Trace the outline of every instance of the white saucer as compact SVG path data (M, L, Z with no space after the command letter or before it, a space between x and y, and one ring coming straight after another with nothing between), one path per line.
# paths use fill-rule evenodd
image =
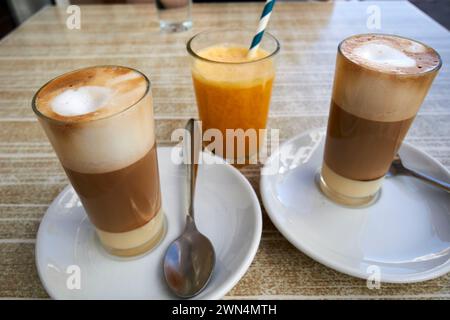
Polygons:
M364 279L376 274L382 282L402 283L423 281L443 275L450 271L450 195L412 177L400 176L385 179L379 199L372 206L360 209L347 208L336 204L327 199L319 190L315 182L315 175L321 167L324 143L324 130L313 130L295 137L286 142L268 159L261 173L261 192L264 205L273 223L284 236L295 246L310 257L327 266L341 272ZM423 152L404 142L400 154L406 165L449 182L450 174L441 164Z
M39 277L51 298L64 299L175 299L166 286L162 270L162 260L166 249L170 243L181 234L184 225L185 203L184 193L185 177L183 166L174 164L170 159L171 151L179 157L179 148L160 147L158 151L158 157L164 208L168 224L168 231L162 243L146 255L132 259L121 259L110 256L103 250L87 217L72 187L65 188L48 209L39 227L36 246L36 260ZM232 289L249 267L256 253L260 240L262 228L261 209L257 198L251 186L238 170L227 164L202 164L199 168L196 197L196 220L198 228L211 240L216 252L216 264L212 278L207 287L195 298L202 299L219 299ZM69 277L77 274L77 267L68 267L72 265L79 266L81 273L80 281L81 289L76 289L76 279ZM203 154L205 160L223 161L209 154ZM67 281L71 283L71 291L67 285Z

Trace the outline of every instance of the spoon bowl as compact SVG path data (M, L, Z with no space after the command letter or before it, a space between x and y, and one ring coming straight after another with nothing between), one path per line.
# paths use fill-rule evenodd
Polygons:
M189 298L202 291L210 279L214 267L215 257L214 249L209 239L195 229L189 221L186 227L186 231L168 247L164 263L164 269L167 283L173 291L179 296L185 298Z

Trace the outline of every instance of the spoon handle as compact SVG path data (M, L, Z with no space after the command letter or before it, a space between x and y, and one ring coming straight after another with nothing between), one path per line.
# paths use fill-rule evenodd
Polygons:
M424 181L444 190L447 192L450 192L450 184L432 177L422 173L409 169L405 167L406 171L411 175Z
M188 209L188 215L193 221L194 217L194 204L196 181L197 177L199 154L200 147L198 146L199 140L197 136L199 131L195 129L197 125L195 120L191 118L186 125L186 129L189 134L189 139L186 139L185 147L185 151L189 151L186 154L190 156L188 163L186 164L186 168L188 183L188 192L189 196Z

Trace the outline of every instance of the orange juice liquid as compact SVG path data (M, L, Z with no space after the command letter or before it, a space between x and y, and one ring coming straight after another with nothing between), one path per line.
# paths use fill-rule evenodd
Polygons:
M266 51L260 49L251 63L246 56L248 51L247 47L218 45L204 49L197 54L206 59L224 63L215 63L197 59L192 66L192 73L200 120L202 121L203 131L214 128L220 130L224 138L223 150L215 150L216 153L225 158L231 159L226 153L226 129L254 129L258 130L266 128L273 82L275 73L274 64L271 58L258 60L269 55ZM256 154L249 154L255 149L248 146L249 141L245 140L245 159L247 160L257 155L264 139L257 134L257 142ZM236 149L237 144L235 140L235 150L233 160L237 160Z

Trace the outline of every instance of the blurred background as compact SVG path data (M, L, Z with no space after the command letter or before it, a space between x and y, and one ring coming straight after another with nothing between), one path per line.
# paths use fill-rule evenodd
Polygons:
M0 39L13 30L41 8L47 5L55 5L66 6L70 4L84 5L95 4L123 4L150 3L154 0L0 0ZM450 31L450 0L387 0L390 1L408 1L412 3ZM231 2L222 0L194 0L194 2ZM285 0L288 1L309 1L307 0ZM235 0L234 2L243 2L246 0ZM337 0L341 2L346 0Z

